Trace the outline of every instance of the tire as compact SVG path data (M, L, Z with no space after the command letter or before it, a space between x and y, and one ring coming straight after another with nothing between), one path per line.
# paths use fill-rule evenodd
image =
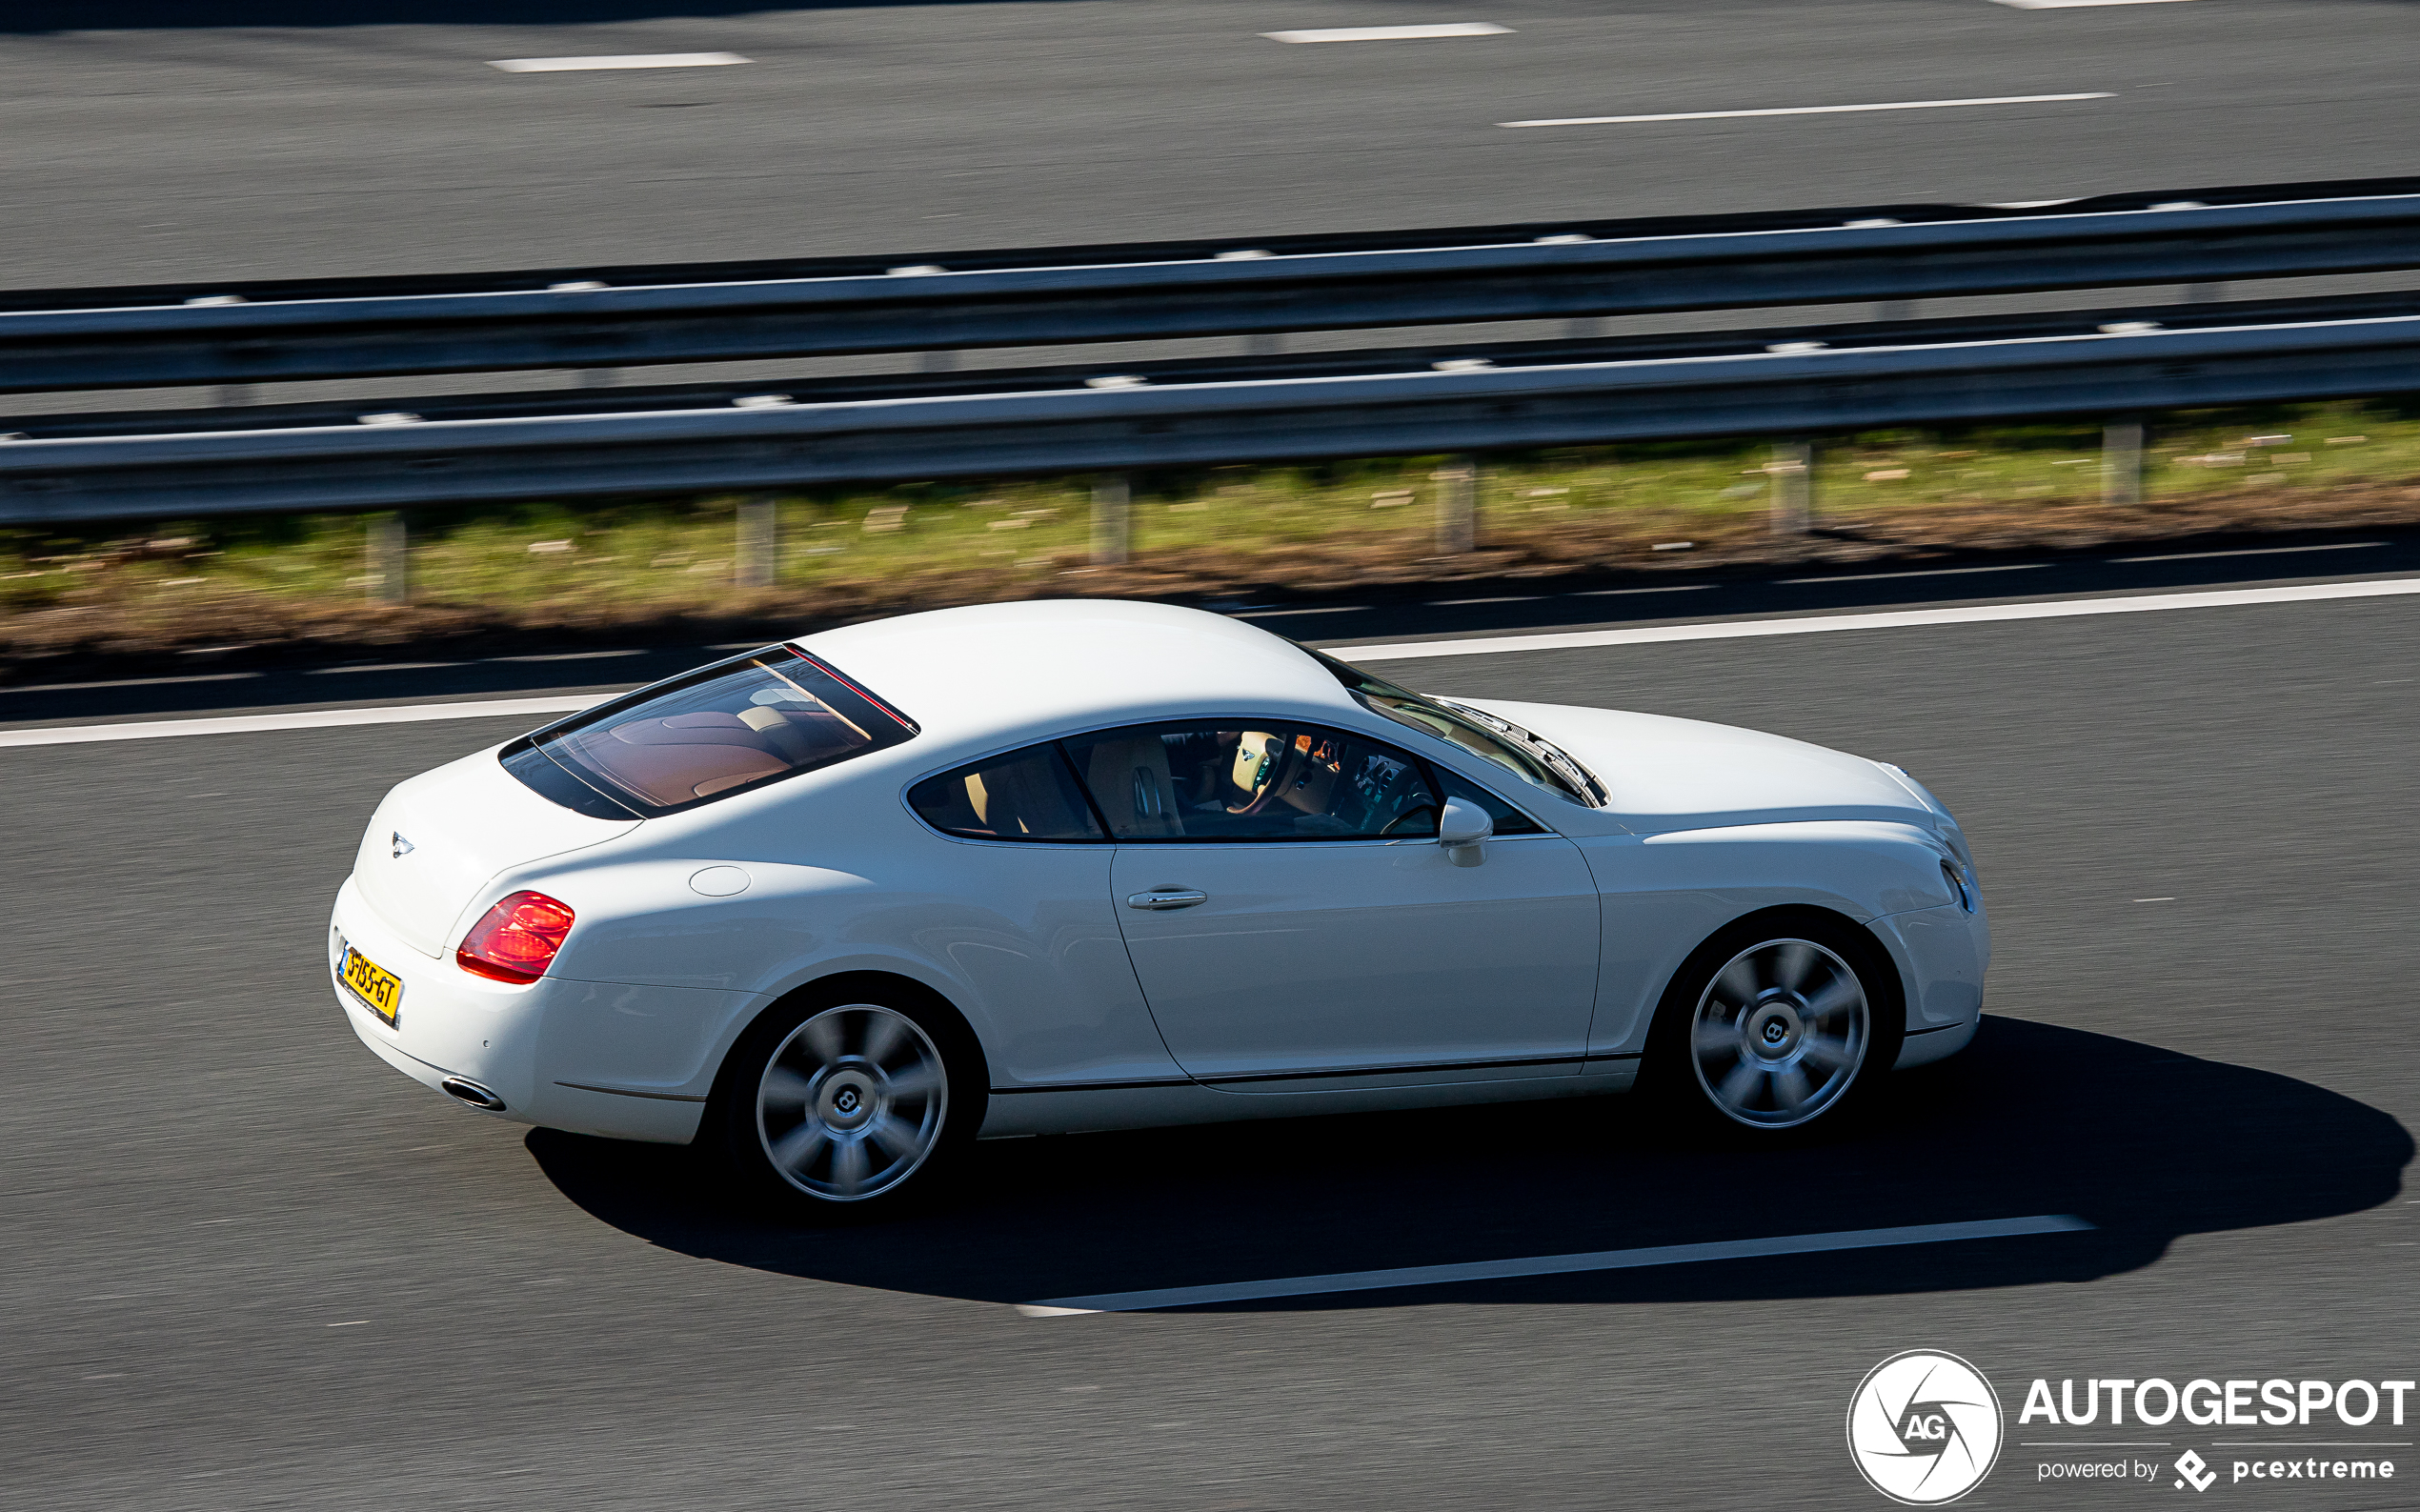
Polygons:
M1659 1006L1644 1069L1649 1092L1668 1109L1700 1126L1744 1132L1761 1143L1817 1124L1835 1128L1869 1099L1897 1057L1905 1029L1903 998L1890 958L1865 931L1836 915L1807 908L1755 915L1714 935L1679 970Z
M934 1195L947 1183L983 1117L988 1091L982 1057L957 1013L903 983L888 980L800 995L768 1013L741 1036L718 1079L713 1117L724 1159L748 1196L779 1212L827 1219L890 1214Z

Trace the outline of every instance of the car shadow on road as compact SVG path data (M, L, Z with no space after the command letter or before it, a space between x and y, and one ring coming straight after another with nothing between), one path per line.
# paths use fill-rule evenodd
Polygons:
M2415 1146L2398 1121L2375 1108L2290 1078L2072 1029L1992 1017L1968 1052L1943 1065L1896 1077L1857 1125L1782 1149L1669 1132L1628 1098L993 1141L977 1145L960 1189L947 1201L890 1221L807 1225L768 1222L710 1180L693 1153L534 1130L526 1144L557 1188L600 1220L676 1252L804 1279L1000 1302L1384 1268L2051 1214L2082 1216L2093 1230L1229 1304L1253 1308L1375 1308L1435 1300L1608 1302L1873 1295L2087 1280L2152 1263L2178 1236L2306 1221L2375 1207L2396 1195Z

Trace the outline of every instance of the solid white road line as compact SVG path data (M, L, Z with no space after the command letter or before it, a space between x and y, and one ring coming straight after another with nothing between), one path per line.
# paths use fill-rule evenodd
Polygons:
M1560 633L1427 642L1340 646L1333 648L1353 661L1375 661L1884 629L2420 595L2420 577L2324 584L1738 621L1720 621L1623 630ZM413 722L575 712L616 695L603 695L484 700L0 731L0 748Z
M1995 0L1999 4L2016 9L2034 10L2083 8L2144 4L2179 3L2179 0Z
M1843 105L1524 120L1498 123L1502 127L1513 129L1686 121L1755 117L1813 115L2086 101L2116 97L2112 91L2087 92Z
M1491 23L1456 23L1448 24L1390 26L1287 30L1260 33L1267 39L1291 44L1418 40L1510 34L1511 29Z
M612 694L361 708L0 731L0 747L15 747L373 725L478 717L498 717L561 714L587 708Z
M1238 1301L1734 1260L2092 1230L2095 1225L2068 1214L1921 1225L1380 1270L1067 1298L1017 1306L1028 1318L1137 1311Z
M583 56L491 60L489 67L514 73L558 71L627 70L728 66L745 64L752 60L728 51L634 55Z
M2355 582L1812 616L1408 643L1329 647L1339 656L1354 662L1490 655L1523 652L2114 615L2420 595L2420 577Z

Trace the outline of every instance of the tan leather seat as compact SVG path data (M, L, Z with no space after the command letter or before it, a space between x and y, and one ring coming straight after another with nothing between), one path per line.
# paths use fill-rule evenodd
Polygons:
M587 740L585 753L614 776L655 803L675 805L778 774L790 764L763 748L764 736L734 716L712 711L632 721L612 728L606 739Z
M1116 837L1176 837L1185 834L1164 744L1156 736L1146 736L1106 740L1093 746L1088 754L1085 778Z
M1031 836L1060 839L1082 837L1096 833L1090 815L1070 807L1062 770L1053 771L1059 756L1045 748L1042 756L1009 760L968 776L963 781L967 800L982 828L1004 837Z

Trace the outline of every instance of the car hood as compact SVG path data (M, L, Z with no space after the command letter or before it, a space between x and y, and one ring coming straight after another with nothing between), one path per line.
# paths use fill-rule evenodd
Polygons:
M1697 720L1583 707L1495 700L1460 700L1512 721L1564 749L1594 774L1609 792L1607 810L1634 830L1648 832L1802 819L1882 819L1937 828L1934 814L1912 789L1873 760L1778 736Z

